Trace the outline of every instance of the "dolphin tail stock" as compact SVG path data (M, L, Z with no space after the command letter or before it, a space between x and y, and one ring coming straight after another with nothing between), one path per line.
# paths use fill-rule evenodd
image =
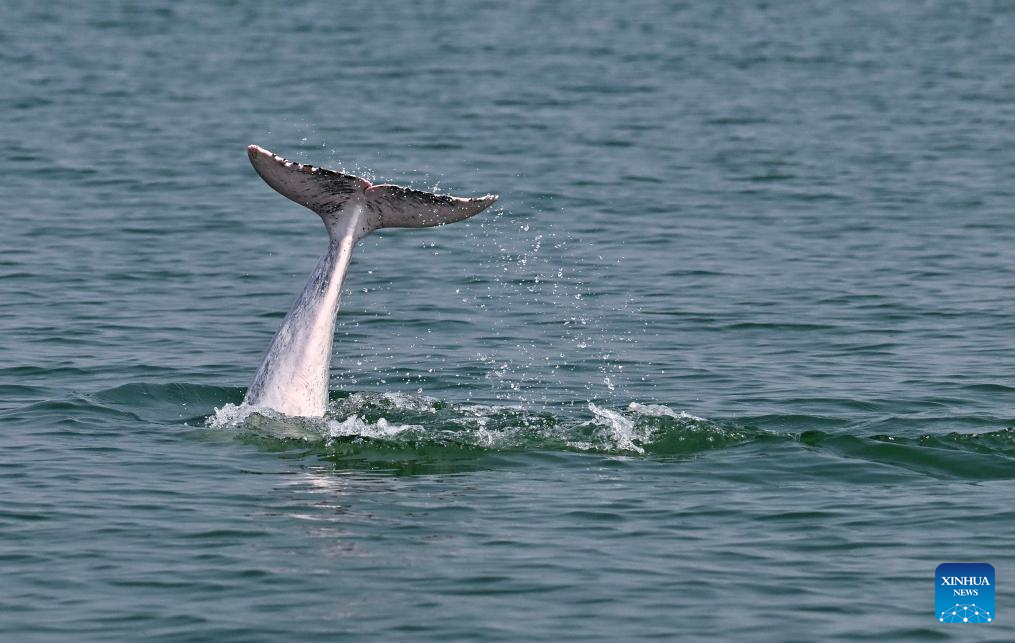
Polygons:
M321 216L332 235L344 226L339 225L346 211L361 210L363 214L355 232L358 239L377 229L400 227L432 227L460 221L479 213L494 203L499 196L490 194L475 198L465 198L436 194L390 184L375 185L365 179L353 175L288 160L256 145L250 145L247 150L253 167L267 184L282 195L312 210Z
M270 408L290 416L323 416L327 406L329 373L335 323L346 273L356 241L377 229L393 227L431 227L462 220L479 213L497 200L495 194L473 199L434 194L388 184L376 185L359 177L288 160L256 145L250 145L247 152L255 170L275 191L312 210L322 218L330 236L329 246L271 342L244 400L248 406Z

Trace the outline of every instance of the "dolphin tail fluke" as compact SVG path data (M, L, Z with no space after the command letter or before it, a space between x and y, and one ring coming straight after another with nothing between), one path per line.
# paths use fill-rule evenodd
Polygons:
M498 199L498 195L489 195L473 198L463 198L446 195L440 195L394 185L375 185L366 190L368 209L378 216L377 228L402 227L431 227L459 221L470 217L486 209Z
M477 214L495 202L498 197L492 194L476 198L463 198L435 194L389 184L375 185L359 177L288 160L256 145L250 145L247 150L253 167L269 186L284 196L318 213L329 227L340 219L343 212L359 205L364 217L363 234L379 228L404 227L431 227L459 221Z

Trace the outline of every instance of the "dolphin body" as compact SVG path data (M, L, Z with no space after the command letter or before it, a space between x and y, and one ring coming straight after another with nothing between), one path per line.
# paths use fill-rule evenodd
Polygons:
M256 408L269 408L290 416L323 417L328 401L329 370L332 352L334 329L343 285L355 243L376 229L395 227L433 227L462 220L479 213L497 200L496 194L470 199L439 195L388 184L375 185L359 177L287 160L255 145L250 145L248 154L253 167L269 186L284 196L312 210L321 217L329 234L330 243L272 341L245 397L244 404Z

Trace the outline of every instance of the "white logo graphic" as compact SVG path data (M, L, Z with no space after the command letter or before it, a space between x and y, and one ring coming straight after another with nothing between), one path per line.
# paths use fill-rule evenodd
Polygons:
M989 623L992 619L990 613L978 607L974 604L958 604L940 613L939 618L939 622L950 623Z

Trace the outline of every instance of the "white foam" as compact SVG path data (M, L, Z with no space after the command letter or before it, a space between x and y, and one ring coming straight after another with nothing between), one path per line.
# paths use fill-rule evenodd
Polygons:
M375 423L368 422L356 415L352 415L341 421L328 420L326 425L327 429L326 438L331 439L347 437L365 437L377 439L391 439L406 431L423 430L423 426L404 424L391 424L385 418L381 418Z
M635 422L616 411L599 407L589 401L589 408L595 416L595 421L608 430L614 446L620 450L631 451L641 454L645 453L645 449L635 443L635 440L646 440L650 435L641 436L637 434Z
M358 439L398 442L466 445L490 449L514 448L544 444L563 444L572 450L635 455L645 455L658 436L666 434L670 440L683 441L686 432L703 434L711 441L717 428L702 418L662 405L633 402L617 410L588 402L591 418L556 417L515 406L476 404L446 404L437 399L426 396L393 392L377 393L357 392L332 402L324 418L301 418L289 417L269 409L226 403L207 419L206 426L215 429L240 429L280 439L330 443L337 441ZM652 418L665 418L677 421L677 425L659 421Z
M226 403L223 407L215 409L215 413L206 420L206 426L217 429L232 428L242 424L246 419L254 410L253 408L244 404L237 405L230 403Z
M665 405L651 404L646 405L635 402L631 402L628 406L627 410L638 415L654 417L669 417L677 419L690 420L704 422L704 418L698 417L687 413L683 411L677 412Z

